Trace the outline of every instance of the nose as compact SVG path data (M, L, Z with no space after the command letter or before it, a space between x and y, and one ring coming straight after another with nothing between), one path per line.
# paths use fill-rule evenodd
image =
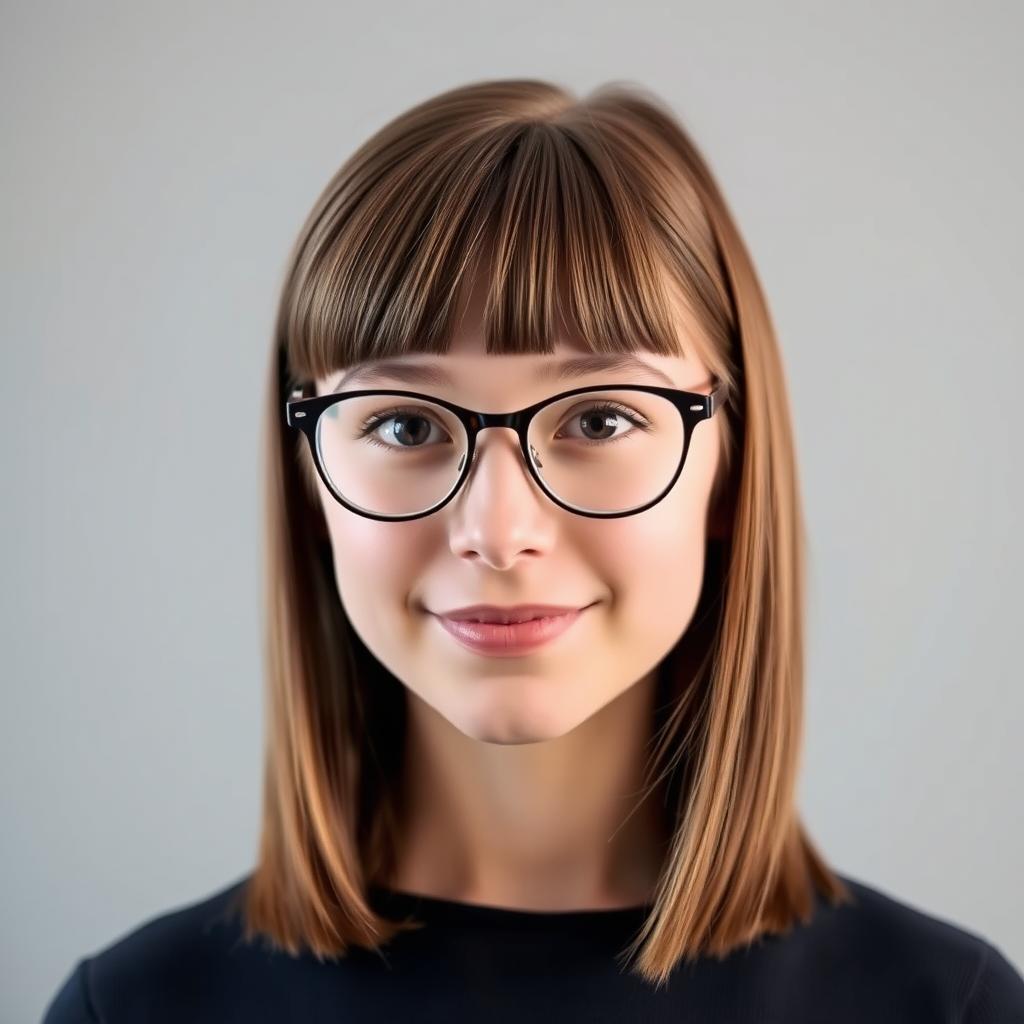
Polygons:
M552 541L552 518L543 514L547 498L526 467L517 432L511 428L487 427L480 432L469 473L453 503L455 507L451 543L456 553L475 552L495 567L509 566L521 550L539 551L546 549Z
M497 488L504 493L508 488L507 478L524 480L531 490L539 490L525 463L517 432L513 428L492 426L483 428L478 434L471 465L462 489L468 492L474 485L474 478L484 474L484 489ZM484 457L486 453L486 471L480 468L485 465Z

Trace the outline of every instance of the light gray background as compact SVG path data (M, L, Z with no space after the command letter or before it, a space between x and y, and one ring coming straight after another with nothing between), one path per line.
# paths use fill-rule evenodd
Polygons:
M5 3L2 38L2 552L0 1019L35 1020L73 963L154 915L204 896L250 869L257 839L261 745L259 417L272 314L288 248L316 195L353 147L392 116L442 88L489 76L540 76L582 91L609 79L635 80L664 96L693 134L722 184L766 286L787 363L811 543L808 699L801 805L812 833L835 866L913 905L980 933L1024 965L1022 767L1020 394L1022 384L1021 7L1008 3L650 3L219 4Z

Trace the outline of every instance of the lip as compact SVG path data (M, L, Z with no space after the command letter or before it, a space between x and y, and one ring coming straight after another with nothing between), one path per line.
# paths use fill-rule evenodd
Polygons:
M580 610L579 606L561 606L549 604L523 604L512 606L501 606L485 604L478 604L438 613L442 617L457 621L474 620L506 624L536 618L561 615Z
M561 609L559 614L546 615L521 622L507 623L479 622L453 618L448 615L438 615L434 616L451 636L468 649L476 653L494 656L517 656L540 647L566 632L591 605L582 608ZM461 613L468 614L462 608Z

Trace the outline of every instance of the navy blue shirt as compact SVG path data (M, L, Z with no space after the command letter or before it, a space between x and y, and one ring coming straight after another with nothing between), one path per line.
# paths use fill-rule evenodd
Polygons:
M813 918L784 936L766 936L718 961L711 957L677 965L666 986L656 989L629 973L616 958L635 935L649 908L548 912L481 906L374 887L370 895L376 908L395 918L412 914L427 927L398 936L378 954L356 949L335 962L271 951L264 941L244 942L239 915L228 906L248 876L201 900L154 917L73 966L46 1010L43 1024L218 1024L394 1022L618 1022L825 1024L925 1024L1011 1024L1024 1021L1024 978L999 949L976 934L914 908L842 874L857 902L832 908L819 898Z

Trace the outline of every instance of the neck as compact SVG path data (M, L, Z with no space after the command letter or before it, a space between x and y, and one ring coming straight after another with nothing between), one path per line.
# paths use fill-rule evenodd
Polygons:
M645 797L641 789L652 723L657 674L653 671L570 732L551 740L518 744L485 743L466 736L410 690L402 789L406 820L390 887L434 897L523 909L562 910L635 906L650 901L666 855L668 838L660 787Z

